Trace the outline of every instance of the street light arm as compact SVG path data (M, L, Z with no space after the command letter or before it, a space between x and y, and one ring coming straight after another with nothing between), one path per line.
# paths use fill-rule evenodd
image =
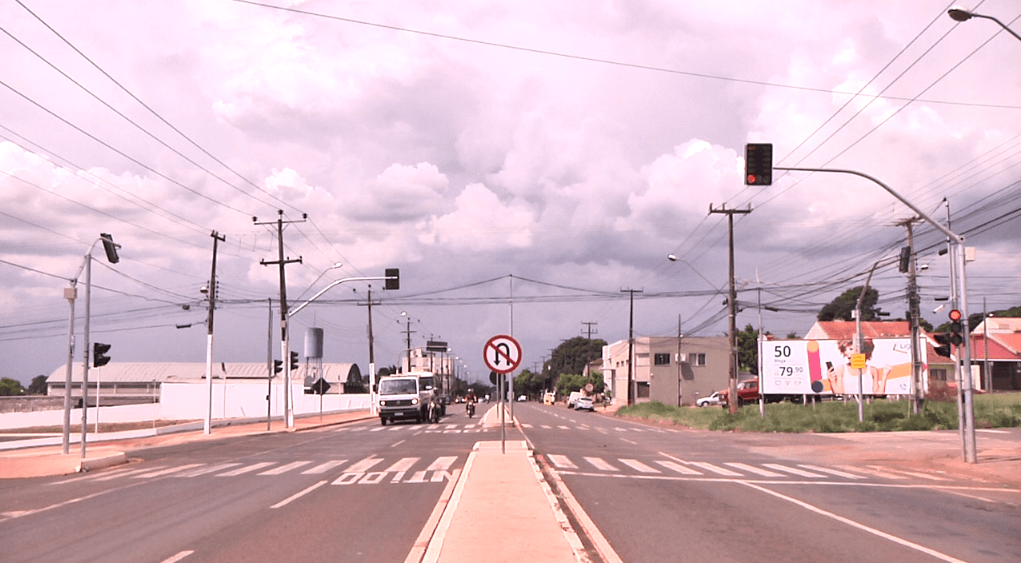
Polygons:
M288 319L331 289L340 284L353 281L374 281L387 279L386 276L377 276L373 277L355 277L336 280L328 285L309 299L293 309L288 311L287 315Z
M948 15L957 22L963 22L973 18L978 18L991 20L998 24L1002 28L1019 40L1021 42L1021 35L1015 32L1005 24L995 17L971 12L963 8L957 7L955 6L948 10Z
M774 167L775 170L793 171L816 172L842 173L856 175L867 179L875 183L883 188L913 211L920 217L957 243L963 245L964 239L930 217L924 212L884 183L877 179L867 174L855 170L839 169L805 168L797 167Z

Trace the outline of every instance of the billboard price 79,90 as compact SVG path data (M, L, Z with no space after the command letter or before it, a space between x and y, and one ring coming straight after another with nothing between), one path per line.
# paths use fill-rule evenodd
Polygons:
M762 362L761 393L766 394L787 394L828 395L859 394L859 374L865 395L910 394L911 364L910 338L891 338L887 339L865 339L862 352L866 357L865 369L851 368L851 357L856 353L852 343L845 340L764 340L760 351ZM922 381L927 382L925 349L921 346Z

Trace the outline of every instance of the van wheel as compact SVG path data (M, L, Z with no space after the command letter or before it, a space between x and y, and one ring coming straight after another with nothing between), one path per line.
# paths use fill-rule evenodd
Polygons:
M386 426L387 422L387 420L385 417L381 417L380 419L381 421L381 425Z

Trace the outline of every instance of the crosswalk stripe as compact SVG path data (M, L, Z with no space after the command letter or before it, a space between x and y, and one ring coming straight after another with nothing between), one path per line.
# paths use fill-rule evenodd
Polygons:
M312 463L312 461L297 461L287 464L259 473L259 475L279 475L302 466Z
M312 474L322 474L346 462L345 458L340 460L331 460L308 469L301 473L305 475Z
M175 475L175 477L194 477L227 469L235 466L242 465L238 462L226 462L217 464L209 466L203 467L181 474Z
M410 469L421 458L415 457L405 457L396 462L383 471L389 472L393 472L406 471Z
M551 429L551 426L547 425L541 425L539 426L543 429Z
M426 471L447 471L456 460L456 456L442 456L437 458L434 462L427 467Z
M859 468L851 466L841 465L836 466L849 471L857 471L867 473L871 475L893 480L906 480L907 476L898 475L869 468Z
M640 472L645 473L660 473L660 471L649 466L635 459L630 459L622 458L618 461Z
M661 460L656 460L656 463L666 468L679 473L689 475L702 475L702 473L679 463L673 461Z
M812 465L801 464L798 466L809 470L821 472L849 479L863 479L866 477L829 468L825 468Z
M162 466L154 468L145 467L132 469L127 471L123 471L106 475L95 476L94 481L104 481L127 476L135 475L161 468Z
M226 477L237 476L246 473L252 472L273 465L275 462L261 462L251 465L242 467L223 473L216 475L219 477Z
M354 464L346 469L345 473L357 473L366 472L374 466L383 461L383 459L370 456Z
M779 464L763 464L763 466L783 472L785 472L804 477L811 478L822 478L825 476L819 474L806 471L799 469L786 466Z
M784 476L783 474L759 468L742 463L728 462L725 465L744 471L767 477L780 477Z
M572 462L564 455L550 454L547 456L551 463L553 463L557 468L562 469L577 469L577 466Z
M566 430L570 430L571 429L567 426L562 425L558 425L558 429Z
M200 463L193 464L189 464L181 466L172 467L140 474L131 476L132 478L143 479L153 478L194 468L203 465Z
M695 462L689 461L688 463L714 473L725 476L742 476L742 474L718 466L705 462Z
M946 481L946 478L936 476L924 473L899 469L895 469L881 466L871 465L870 467L877 469L881 471L890 472L897 474L903 474L924 479L935 481Z
M583 458L597 469L603 471L616 471L619 469L607 462L601 458L595 457L587 457L587 456Z

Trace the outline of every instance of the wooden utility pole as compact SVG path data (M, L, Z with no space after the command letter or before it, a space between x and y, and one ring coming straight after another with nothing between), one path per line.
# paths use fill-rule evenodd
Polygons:
M217 284L216 277L216 262L218 245L218 241L225 241L225 236L221 236L214 230L211 234L213 241L213 250L211 274L207 291L208 302L207 329L207 343L206 374L207 411L204 422L204 434L211 434L212 407L212 365L214 316Z
M643 293L643 290L627 289L622 289L621 292L626 292L630 294L629 332L628 349L628 400L627 405L631 406L635 404L637 399L636 386L636 382L634 376L634 353L633 320L633 309L634 293Z
M921 219L913 217L899 222L898 225L906 227L907 234L908 263L906 268L908 276L908 316L910 327L910 336L911 342L910 351L912 368L910 389L912 414L920 414L922 409L924 383L921 379L921 353L919 349L919 299L917 289L915 256L913 245L913 223Z
M721 213L728 215L729 235L729 294L728 298L729 320L729 336L731 349L730 360L730 381L728 397L728 405L730 414L736 414L738 409L737 381L739 365L736 335L736 299L734 253L734 239L733 214L747 214L751 212L751 208L743 209L726 209L725 204L718 209L713 208L710 203L710 214Z

